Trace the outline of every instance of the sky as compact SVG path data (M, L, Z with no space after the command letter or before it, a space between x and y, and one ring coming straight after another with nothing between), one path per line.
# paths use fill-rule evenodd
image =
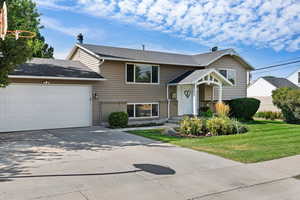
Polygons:
M41 32L45 37L47 42L55 48L55 58L64 59L70 51L76 42L76 36L81 32L84 36L84 43L141 49L143 43L147 50L154 50L190 54L207 53L212 47L216 46L220 49L233 48L255 68L259 68L290 61L300 60L300 0L178 0L34 0L37 4L39 12L42 13L41 22L44 27ZM277 68L253 72L253 79L262 76L274 76L285 77L300 67L300 63Z

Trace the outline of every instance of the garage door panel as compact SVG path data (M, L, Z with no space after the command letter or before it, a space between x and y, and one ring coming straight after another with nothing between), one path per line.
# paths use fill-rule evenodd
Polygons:
M0 89L0 132L10 131L29 130L44 129L59 128L76 127L91 126L91 105L90 101L91 91L91 86L67 85L40 85L38 84L34 85L28 84L30 85L13 84L4 89Z

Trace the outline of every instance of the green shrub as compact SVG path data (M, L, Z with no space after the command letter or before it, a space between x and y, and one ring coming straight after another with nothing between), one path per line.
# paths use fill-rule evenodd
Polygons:
M257 111L260 105L260 101L258 99L252 98L237 98L239 99L234 99L229 101L230 112L230 116L238 119L247 120L252 120L253 117Z
M255 117L259 118L263 118L268 120L283 119L282 113L281 112L273 111L259 111L261 112L257 112L255 115Z
M227 117L214 117L208 120L207 121L207 128L209 132L213 135L222 135L237 134L247 132L247 127L243 126L241 123L236 120L233 120Z
M203 135L204 133L203 129L205 128L205 121L202 119L197 117L193 117L191 118L187 116L186 115L180 123L180 128L179 128L181 133L188 135Z
M200 114L200 117L210 118L213 117L213 111L210 109L206 109L208 110L204 112L200 112L199 116Z
M289 123L300 123L300 89L282 88L280 88L272 92L273 103L281 110L284 120Z
M109 115L109 123L110 127L115 128L123 128L127 127L128 123L128 114L124 112L114 112Z

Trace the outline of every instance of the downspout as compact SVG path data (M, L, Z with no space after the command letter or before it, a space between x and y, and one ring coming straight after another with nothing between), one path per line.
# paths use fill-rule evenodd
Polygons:
M98 101L97 102L99 107L98 118L101 123L102 120L102 103ZM101 69L102 63L103 65L105 61L103 58L99 63L98 68L99 66L99 74L101 74Z
M103 63L104 65L105 59L101 59L101 62L100 60L98 67L99 67L99 71L101 74L101 67Z
M170 117L170 105L169 92L169 86L167 83L167 118L169 121Z

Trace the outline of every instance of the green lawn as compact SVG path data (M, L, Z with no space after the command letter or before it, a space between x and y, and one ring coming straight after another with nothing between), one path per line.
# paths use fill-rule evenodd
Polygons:
M161 133L161 129L137 131L128 131L130 133L146 137L151 139L158 140L200 151L204 151L210 153L234 160L246 163L250 163L264 161L293 155L300 154L300 125L292 125L277 121L255 121L247 125L250 131L244 134L224 136L196 138L184 138L168 136Z

